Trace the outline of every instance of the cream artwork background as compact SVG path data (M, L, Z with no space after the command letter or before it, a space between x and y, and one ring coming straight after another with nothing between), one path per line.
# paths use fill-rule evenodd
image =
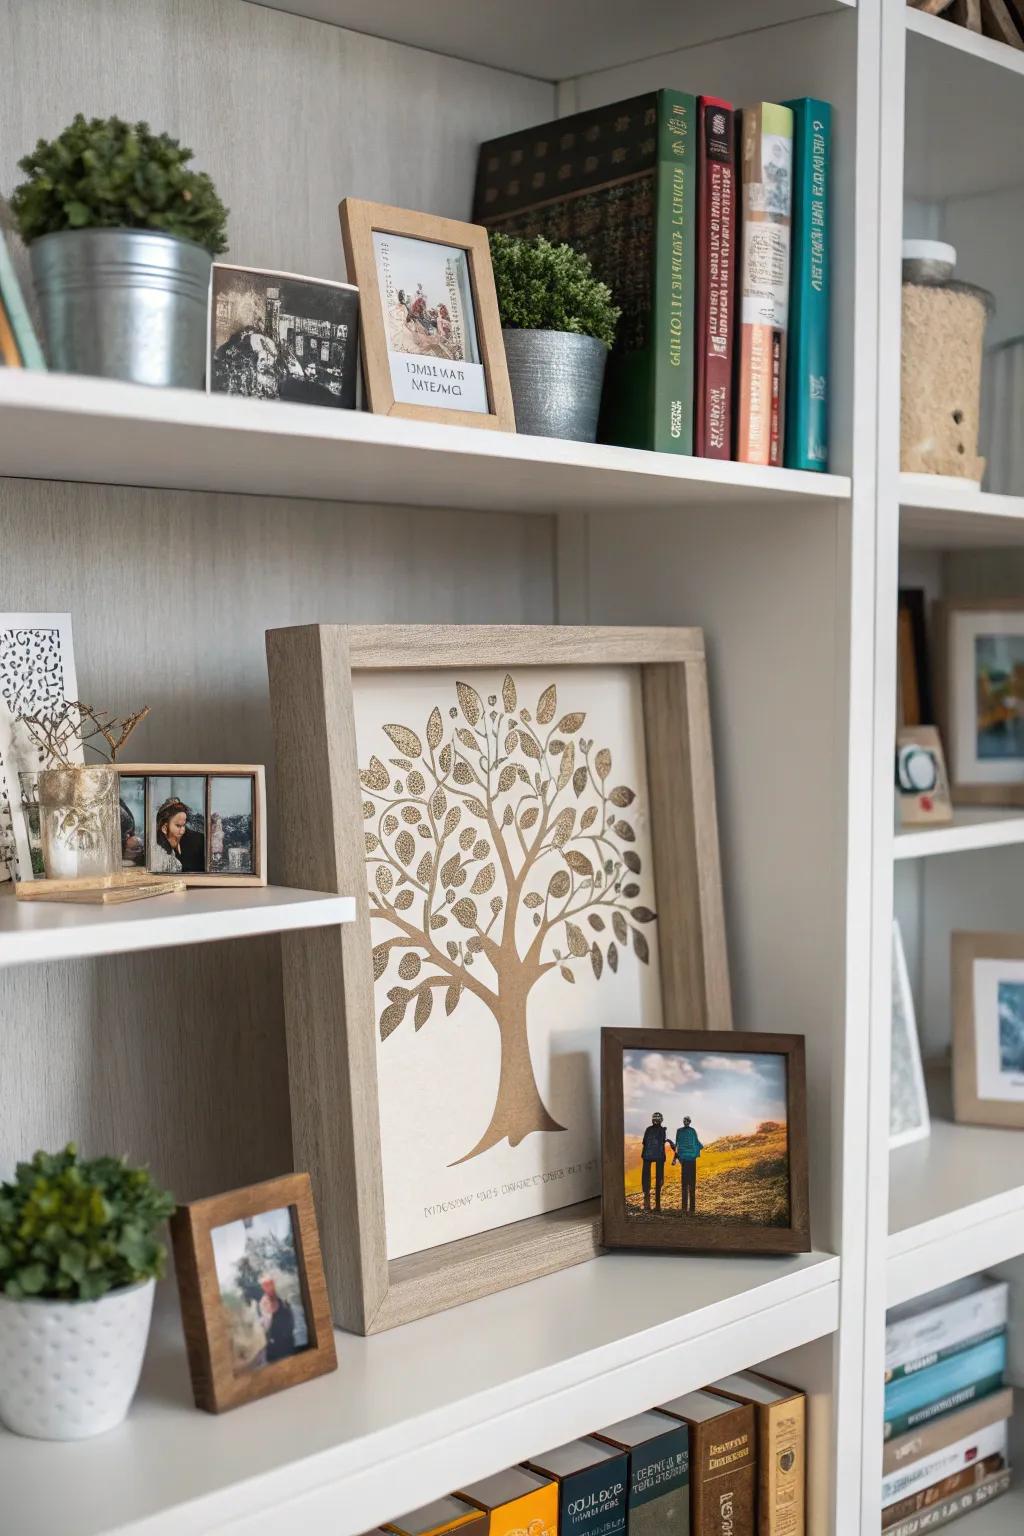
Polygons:
M382 1163L389 1259L588 1199L600 1189L599 1044L602 1025L659 1027L661 1007L640 680L635 668L529 668L355 676L354 707L362 786L374 962Z

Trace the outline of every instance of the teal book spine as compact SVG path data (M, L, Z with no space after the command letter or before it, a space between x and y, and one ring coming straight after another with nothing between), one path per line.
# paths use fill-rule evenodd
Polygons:
M658 150L655 214L653 295L651 319L652 417L651 445L655 450L692 455L694 442L693 427L695 347L695 278L698 136L697 98L691 94L661 89L657 96Z
M9 319L15 341L23 366L29 369L46 370L46 362L32 323L4 237L0 231L0 296Z
M791 281L784 456L785 467L823 472L829 465L830 320L831 258L830 244L831 154L831 106L828 102L808 98L787 102L794 118Z
M885 1439L901 1433L945 1412L951 1411L1001 1386L1007 1358L1006 1333L959 1352L921 1372L889 1383L885 1389L884 1405Z
M1006 1328L1005 1320L1001 1325L987 1329L972 1337L940 1349L922 1357L893 1368L887 1375L887 1381L894 1381L917 1374L938 1364L967 1349L999 1336Z

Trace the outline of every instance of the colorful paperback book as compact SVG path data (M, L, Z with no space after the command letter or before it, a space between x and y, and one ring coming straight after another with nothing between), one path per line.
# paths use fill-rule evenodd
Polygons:
M882 1479L882 1508L886 1509L918 1489L927 1487L993 1455L1008 1456L1008 1424L1004 1420L979 1431L893 1472Z
M953 1412L947 1413L920 1427L886 1442L883 1451L883 1475L887 1475L902 1466L911 1464L994 1423L1013 1417L1013 1392L1007 1387L991 1393Z
M618 1536L626 1531L629 1470L627 1454L589 1435L531 1459L526 1465L529 1469L555 1481L559 1491L558 1514L558 1536Z
M786 355L790 284L793 112L787 107L772 103L761 103L742 112L741 208L743 233L740 266L740 363L737 401L736 458L744 463L782 465L784 448Z
M690 1536L689 1473L689 1450L688 1431L684 1424L652 1409L619 1422L599 1432L597 1438L629 1454L628 1536Z
M10 365L45 371L46 363L28 311L11 257L5 241L3 230L0 228L0 306L4 310L16 361L8 362L6 345L3 349L4 361Z
M609 285L622 312L606 373L599 434L605 442L688 454L693 452L696 201L698 138L696 97L681 91L660 90L577 114L484 143L480 149L473 218L486 227L516 236L542 235L554 243L566 243L590 257L596 275Z
M743 1371L714 1382L711 1390L752 1406L754 1410L758 1484L756 1514L758 1536L805 1536L806 1446L806 1398L802 1391L752 1371Z
M888 1383L885 1389L884 1405L885 1439L892 1438L996 1390L1002 1386L1007 1357L1007 1341L1005 1332L956 1353L923 1371Z
M690 1525L693 1536L753 1536L756 1487L754 1408L708 1390L693 1391L661 1405L659 1410L686 1423L689 1434L690 1475Z
M1007 1492L1011 1483L1011 1473L1009 1469L996 1472L985 1480L915 1514L887 1529L886 1536L922 1536L945 1526Z
M969 1346L983 1342L1006 1329L1008 1318L1008 1283L981 1276L972 1276L890 1310L886 1326L886 1381L895 1380L928 1368Z
M997 1454L972 1465L901 1500L883 1513L881 1530L885 1531L923 1510L953 1497L1005 1469L1003 1458Z
M696 264L696 375L694 409L694 451L698 456L728 460L731 456L736 221L737 217L735 114L730 103L714 97L702 96L698 102L699 142L699 173Z
M486 1517L485 1536L519 1536L523 1532L529 1532L531 1536L557 1536L558 1504L557 1484L522 1467L513 1467L459 1490L455 1496L482 1511Z
M792 250L785 425L785 466L796 469L827 471L829 455L829 354L831 259L830 254L831 104L810 97L785 103L793 114Z

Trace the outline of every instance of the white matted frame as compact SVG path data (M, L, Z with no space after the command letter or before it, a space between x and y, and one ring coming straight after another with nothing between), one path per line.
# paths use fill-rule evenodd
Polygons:
M937 653L939 672L938 705L954 803L1002 806L1024 805L1024 756L980 757L977 747L979 710L974 648L979 636L1019 637L1024 651L1024 599L949 600L936 605Z
M376 1017L362 800L352 695L353 673L380 671L616 665L640 669L658 923L675 940L660 947L663 1022L695 1028L732 1027L703 635L696 629L604 629L560 627L309 626L268 632L267 643L286 883L355 895L357 920L341 928L283 935L284 983L294 1155L313 1177L333 1311L337 1325L362 1333L377 1332L591 1258L599 1251L600 1210L597 1198L389 1261L387 1255L377 1082Z
M892 1037L890 1061L890 1115L889 1146L895 1149L930 1136L930 1118L913 997L899 922L894 920L892 958Z

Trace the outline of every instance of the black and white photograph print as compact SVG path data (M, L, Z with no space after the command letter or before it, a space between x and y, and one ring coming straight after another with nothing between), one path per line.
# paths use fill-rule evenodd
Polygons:
M310 1336L302 1295L298 1256L291 1209L286 1207L240 1219L212 1229L211 1236L221 1305L227 1325L233 1372L239 1376L293 1356L310 1347Z
M206 776L185 776L153 775L147 783L148 811L147 819L148 869L153 873L176 874L206 874Z
M210 392L354 409L358 371L358 290L351 285L278 272L213 263L210 287L208 388Z
M122 865L127 868L145 867L146 793L146 778L142 775L119 775L119 791Z
M209 828L208 873L247 875L254 873L254 781L250 776L211 775L209 779Z

